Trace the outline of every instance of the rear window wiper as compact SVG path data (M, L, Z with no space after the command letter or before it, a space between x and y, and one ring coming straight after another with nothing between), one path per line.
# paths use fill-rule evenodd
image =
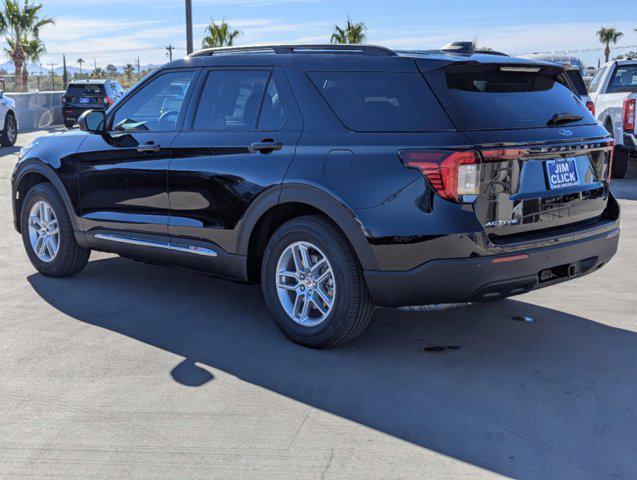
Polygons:
M570 113L555 113L547 122L548 127L552 125L557 125L574 122L581 121L583 117L579 115Z

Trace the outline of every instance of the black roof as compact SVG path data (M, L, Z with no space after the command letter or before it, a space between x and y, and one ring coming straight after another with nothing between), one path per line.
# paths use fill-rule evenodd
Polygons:
M345 68L350 69L362 69L379 68L386 71L418 71L414 59L418 59L420 68L439 68L452 63L470 63L518 65L535 65L552 66L547 63L526 59L504 56L498 52L494 54L484 53L460 53L444 50L392 50L385 47L373 45L342 44L294 45L278 45L267 45L213 48L197 51L185 58L174 61L164 67L235 66L247 65L254 66L270 66L274 65L315 69L333 70Z
M113 80L105 79L81 79L79 80L73 80L68 83L70 84L103 84Z

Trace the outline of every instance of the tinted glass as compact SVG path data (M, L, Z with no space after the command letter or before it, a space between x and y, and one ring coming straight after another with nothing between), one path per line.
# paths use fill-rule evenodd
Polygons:
M579 96L587 95L587 90L583 79L580 70L571 69L566 71L566 74L569 78L575 89L575 91Z
M72 83L68 85L66 94L69 96L89 96L103 94L104 92L104 86L101 84L74 84Z
M112 128L116 130L128 130L171 131L175 129L177 120L183 104L186 93L193 75L193 71L182 71L178 72L171 72L158 76L142 87L117 110L114 117Z
M607 91L607 93L630 92L637 91L637 65L624 65L617 67L609 84Z
M308 74L313 82L344 125L354 131L367 132L399 132L422 131L424 127L405 85L399 73L387 72L312 72Z
M566 86L558 81L556 76L539 72L507 71L498 66L464 66L450 68L445 72L439 72L442 78L433 79L431 83L457 128L464 130L499 129L533 128L546 127L550 119L557 113L568 113L581 116L581 121L569 123L569 125L594 124L595 120L574 93Z
M209 72L202 92L195 117L193 128L197 130L255 130L259 111L268 79L270 75L269 71L216 71Z
M283 105L275 83L274 77L272 76L268 85L262 104L258 127L259 130L278 130L282 128L286 121Z

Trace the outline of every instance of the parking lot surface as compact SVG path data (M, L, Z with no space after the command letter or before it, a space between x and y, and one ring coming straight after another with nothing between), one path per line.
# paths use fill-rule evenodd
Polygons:
M637 463L637 177L612 181L622 207L622 233L618 255L605 269L586 277L503 301L431 313L378 309L368 331L357 342L335 350L317 351L294 345L280 334L266 313L258 286L245 286L182 270L147 265L96 252L84 272L69 279L51 279L38 274L30 264L11 220L10 179L18 148L0 149L0 477L80 479L101 478L152 479L218 478L293 479L488 478L502 475L518 478L565 479L636 478ZM25 145L46 131L19 135L18 145Z

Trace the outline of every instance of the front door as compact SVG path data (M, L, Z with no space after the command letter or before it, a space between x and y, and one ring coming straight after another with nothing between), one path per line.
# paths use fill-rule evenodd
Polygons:
M210 259L213 251L218 257L234 252L238 223L253 201L266 190L278 188L293 158L302 126L301 116L284 74L274 69L260 67L235 69L225 67L212 69L202 72L197 93L192 97L200 100L191 102L188 118L173 145L173 157L169 170L168 181L171 212L169 227L171 242L183 248L172 251L175 262L224 274L224 258ZM204 255L192 255L197 251Z
M195 70L181 70L162 73L152 78L121 102L107 118L109 133L89 136L79 149L79 200L83 225L87 233L87 238L94 246L117 251L115 243L143 246L142 240L150 244L162 245L161 240L152 239L153 235L167 237L169 206L167 187L167 173L171 156L171 145L176 137L179 124L183 117L182 107L185 103L195 74Z

